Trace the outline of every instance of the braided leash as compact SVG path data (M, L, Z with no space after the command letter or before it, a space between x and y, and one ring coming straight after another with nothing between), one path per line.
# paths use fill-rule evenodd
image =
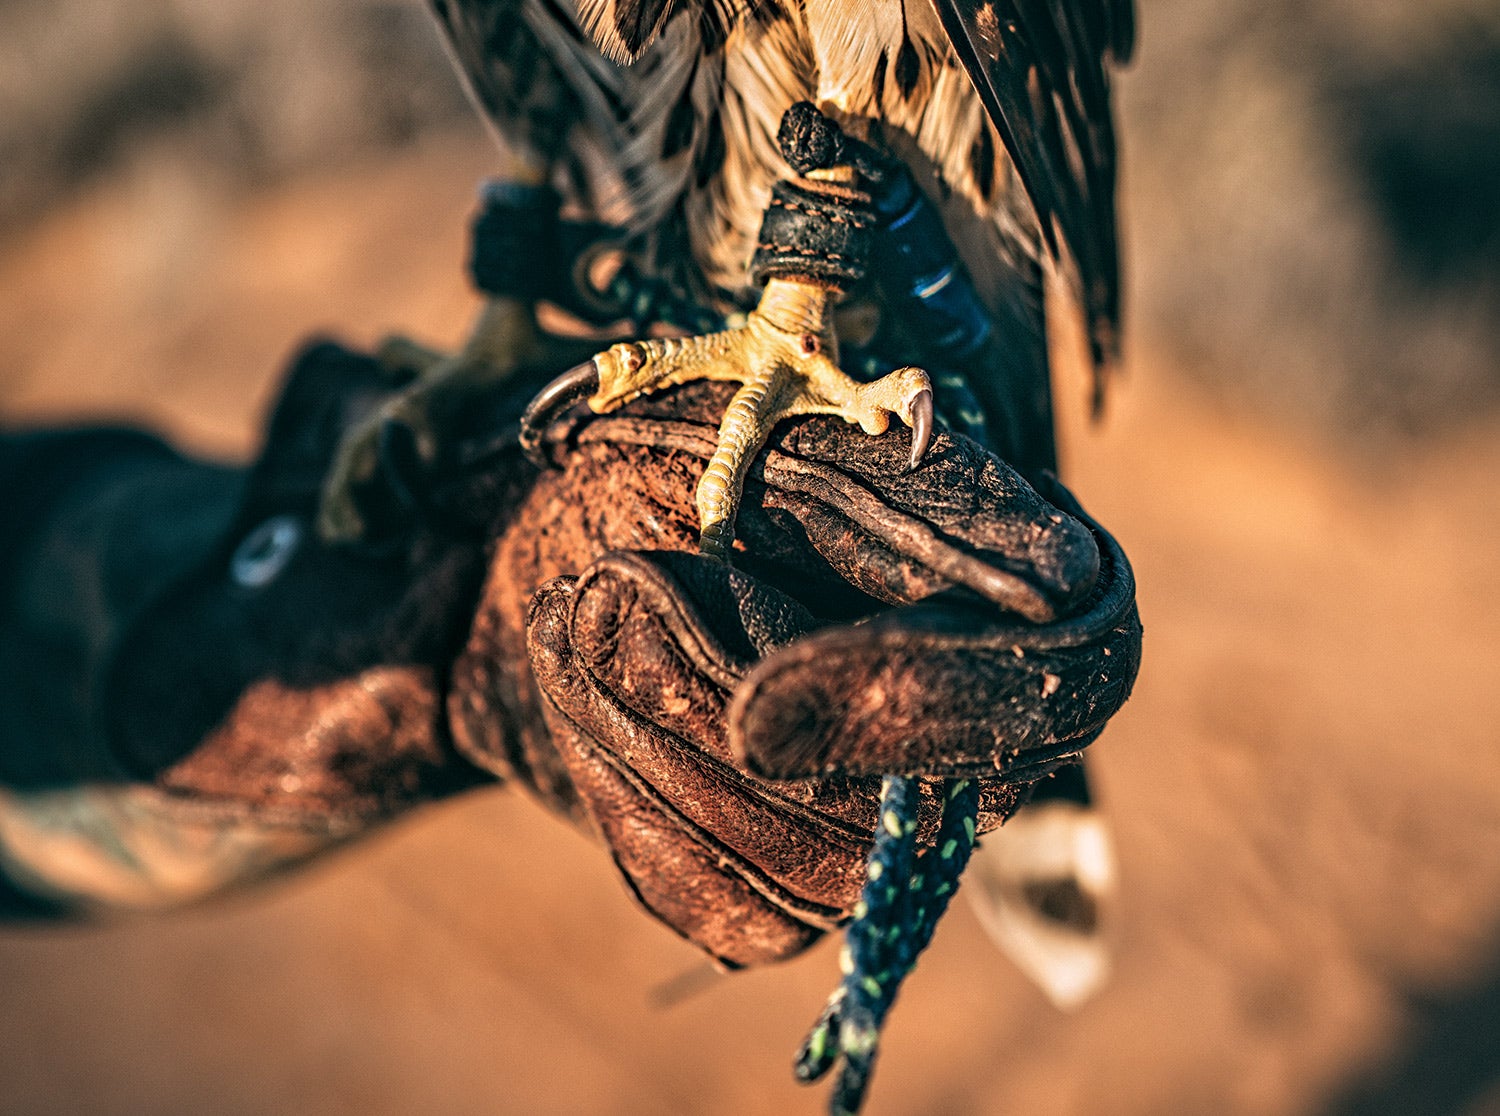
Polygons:
M920 798L917 779L887 775L862 895L855 908L840 961L845 974L798 1053L794 1073L804 1084L820 1079L840 1060L844 1063L829 1100L834 1116L857 1113L866 1094L876 1058L882 1025L902 984L931 939L974 849L979 796L976 782L950 779L939 784L942 813L935 847L920 854L915 842ZM947 368L960 369L985 345L990 325L937 214L901 164L847 136L811 104L800 104L787 111L778 137L785 159L800 175L837 164L854 165L869 188L861 221L853 220L855 207L842 198L817 196L815 183L778 184L765 226L774 226L779 244L768 247L764 226L756 267L776 262L780 241L806 246L799 259L834 244L843 249L824 267L864 272L849 259L876 252L892 308L923 329L931 355ZM956 371L937 375L943 409L963 432L984 439L984 417L964 377ZM830 212L849 218L831 225ZM830 279L849 279L842 270Z
M873 1071L881 1029L900 987L929 943L974 849L979 798L977 782L951 779L940 784L943 807L935 846L919 855L915 846L920 786L914 778L887 775L883 783L879 822L867 865L866 882L840 958L844 976L798 1052L794 1072L803 1084L821 1079L841 1058L844 1064L829 1100L833 1116L854 1116L864 1100Z

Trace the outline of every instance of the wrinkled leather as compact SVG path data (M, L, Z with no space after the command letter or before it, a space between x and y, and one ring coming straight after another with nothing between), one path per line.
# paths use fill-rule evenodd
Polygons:
M733 567L697 556L692 492L709 454L727 391L718 385L696 385L634 404L614 416L556 424L548 449L557 468L539 477L497 540L469 643L455 665L449 713L459 747L469 758L595 826L644 907L726 965L746 965L792 956L849 914L861 884L881 774L974 775L982 781L981 832L1002 823L1036 780L1091 742L1127 697L1139 664L1140 632L1129 567L1118 547L1053 481L1047 500L1006 465L969 440L940 434L919 470L906 472L906 435L871 438L833 419L803 419L779 429L747 482ZM919 833L931 837L938 808L928 785Z
M520 452L514 422L534 386L517 381L467 412L473 429L450 440L433 475L365 494L392 528L372 547L329 546L308 532L282 575L259 588L236 584L229 571L235 549L268 518L288 516L308 527L338 438L385 390L372 360L322 344L297 360L255 467L238 475L151 450L96 465L105 487L72 485L7 552L28 609L4 613L11 673L0 691L0 782L50 791L100 780L151 795L153 834L178 822L306 832L344 839L381 820L465 788L488 771L599 832L640 902L665 924L729 966L790 957L849 915L859 889L884 772L925 776L919 838L935 832L937 776L970 775L981 779L981 831L1002 823L1038 778L1088 745L1129 694L1141 647L1129 568L1112 539L1045 477L1039 491L971 440L939 434L919 469L907 472L908 434L871 437L832 418L782 424L747 479L732 566L698 556L694 495L730 388L702 383L638 401L608 418L572 412L547 433L551 469L540 471ZM204 877L231 881L249 870L236 861Z

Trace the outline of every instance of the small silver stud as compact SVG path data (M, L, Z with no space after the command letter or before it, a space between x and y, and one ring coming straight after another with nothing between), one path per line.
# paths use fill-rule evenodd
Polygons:
M232 555L230 562L230 574L235 583L247 589L260 589L271 583L283 572L300 545L304 534L304 527L300 520L290 515L279 515L266 520L245 536Z

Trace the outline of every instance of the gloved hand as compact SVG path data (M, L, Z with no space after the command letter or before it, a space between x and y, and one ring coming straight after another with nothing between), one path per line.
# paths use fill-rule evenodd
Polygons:
M0 829L0 866L33 890L73 904L156 906L201 898L473 783L481 770L515 782L599 832L645 907L701 948L732 965L789 957L850 912L861 882L882 773L982 775L981 830L1000 824L1039 776L1089 743L1129 694L1141 641L1129 569L1115 544L1054 483L1044 498L975 443L939 435L919 470L906 474L906 435L872 438L829 419L805 419L780 428L747 485L733 567L699 558L692 496L723 402L723 387L703 384L639 402L608 418L556 424L545 447L557 467L541 472L521 454L513 424L532 389L519 382L452 442L438 468L415 477L394 463L367 498L394 525L375 547L328 546L310 528L336 439L379 397L378 380L364 358L324 345L303 356L274 416L260 461L239 477L156 451L100 457L11 533L0 614L10 668L0 688ZM29 492L58 471L29 466L16 474ZM929 790L918 837L931 838L938 809Z
M539 479L501 530L469 641L455 667L449 714L463 752L593 823L643 906L679 933L728 965L746 965L789 957L848 915L860 891L882 774L980 777L980 831L998 826L1023 799L1029 784L1090 743L1127 697L1138 667L1140 636L1130 571L1118 547L1055 482L1044 482L1050 502L996 458L966 439L939 436L919 469L908 473L905 435L871 438L835 420L807 419L780 428L746 488L733 566L697 556L693 488L712 448L726 390L706 384L641 402L614 416L555 426L547 450L557 467ZM927 786L918 840L935 832L939 804Z

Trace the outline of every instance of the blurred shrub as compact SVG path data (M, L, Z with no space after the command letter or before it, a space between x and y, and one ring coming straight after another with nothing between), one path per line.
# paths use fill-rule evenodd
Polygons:
M1419 5L1389 0L1144 0L1140 63L1120 81L1126 124L1125 185L1135 325L1226 398L1340 434L1348 442L1385 449L1395 437L1433 433L1500 402L1500 8L1491 0L1441 0Z
M417 0L339 0L333 3L273 0L8 0L0 6L0 228L33 214L64 192L143 148L158 154L164 139L231 180L264 180L312 164L327 164L367 150L402 145L434 123L473 121L427 12Z

